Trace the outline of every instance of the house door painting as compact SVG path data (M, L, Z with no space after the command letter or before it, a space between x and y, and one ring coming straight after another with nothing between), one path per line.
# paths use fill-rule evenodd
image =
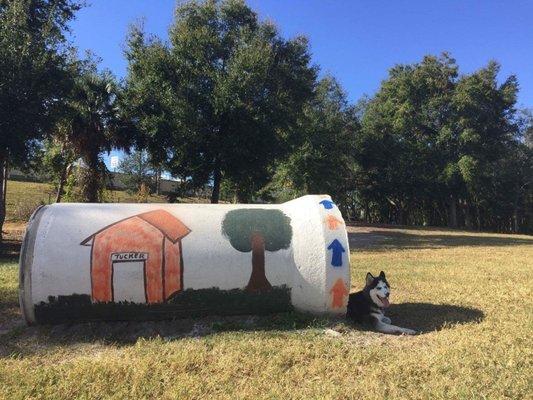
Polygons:
M112 274L113 280L112 284L113 290L113 301L116 302L146 303L145 278L145 261L130 261L124 262L114 261L112 267L113 269Z

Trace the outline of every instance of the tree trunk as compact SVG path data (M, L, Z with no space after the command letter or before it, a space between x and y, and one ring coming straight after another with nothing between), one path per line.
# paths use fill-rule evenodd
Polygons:
M156 172L156 194L159 195L160 195L161 176L161 167L157 167Z
M84 173L83 186L83 196L85 202L94 203L98 202L99 198L98 194L99 190L99 177L98 152L92 152L92 154L88 154L85 161L87 165L87 169Z
M272 287L266 277L265 270L265 242L263 236L259 233L254 233L251 238L252 250L252 272L246 290L253 293L261 293L271 291Z
M3 202L5 206L7 204L6 200L7 194L7 183L9 176L9 167L8 162L6 159L5 164L3 179L2 185L3 187L2 192L3 190Z
M2 243L3 235L3 225L5 221L6 213L6 196L7 182L6 169L7 159L4 155L0 155L0 244Z
M3 225L5 221L6 213L6 200L7 178L7 158L4 154L0 154L0 244L2 243L3 235Z
M404 209L403 206L398 206L397 209L397 224L402 225L406 225L406 214Z
M457 227L457 203L455 197L451 194L449 201L449 206L448 223L448 227L455 228Z
M478 205L476 205L476 215L477 229L479 232L482 228L482 224L481 219L480 210Z
M245 190L239 190L239 188L237 187L235 192L236 202L242 204L248 203L250 202L250 198L249 193Z
M215 161L215 165L213 173L213 189L211 197L211 204L215 204L219 202L220 191L221 177L221 172L220 163L217 159L217 161Z
M465 200L464 207L465 227L470 230L473 229L473 226L471 214L471 210L469 204Z
M519 212L518 207L516 204L514 207L512 219L512 232L514 233L518 233L520 229L520 225L519 222L520 218L519 217Z
M517 187L516 193L515 195L513 207L512 222L512 232L514 233L518 233L520 229L520 214L519 209L521 188Z
M67 179L70 172L71 166L71 164L67 164L62 170L58 186L55 203L60 203L61 201L64 188Z

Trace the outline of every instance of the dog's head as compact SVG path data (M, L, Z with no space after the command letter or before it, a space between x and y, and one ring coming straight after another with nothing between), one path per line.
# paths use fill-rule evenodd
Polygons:
M366 283L364 291L367 293L374 304L381 308L385 308L389 306L390 287L386 279L385 274L382 270L379 275L380 276L375 277L369 272L367 273L366 278Z

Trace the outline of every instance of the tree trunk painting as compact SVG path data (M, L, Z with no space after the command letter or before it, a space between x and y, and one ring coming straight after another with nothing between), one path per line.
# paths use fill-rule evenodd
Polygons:
M272 287L267 278L265 272L265 241L263 236L259 233L253 233L251 238L252 252L252 272L246 289L250 292L259 293L270 291Z

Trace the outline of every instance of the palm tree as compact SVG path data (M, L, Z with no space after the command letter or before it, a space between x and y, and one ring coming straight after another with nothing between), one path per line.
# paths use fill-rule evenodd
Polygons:
M85 202L97 202L101 200L102 178L106 170L100 154L105 151L110 152L113 148L128 150L131 144L133 136L133 127L123 115L119 106L120 88L113 76L109 71L98 73L94 67L80 73L76 78L72 93L68 102L70 124L71 128L67 137L75 153L79 156L83 163L82 169L82 197Z

